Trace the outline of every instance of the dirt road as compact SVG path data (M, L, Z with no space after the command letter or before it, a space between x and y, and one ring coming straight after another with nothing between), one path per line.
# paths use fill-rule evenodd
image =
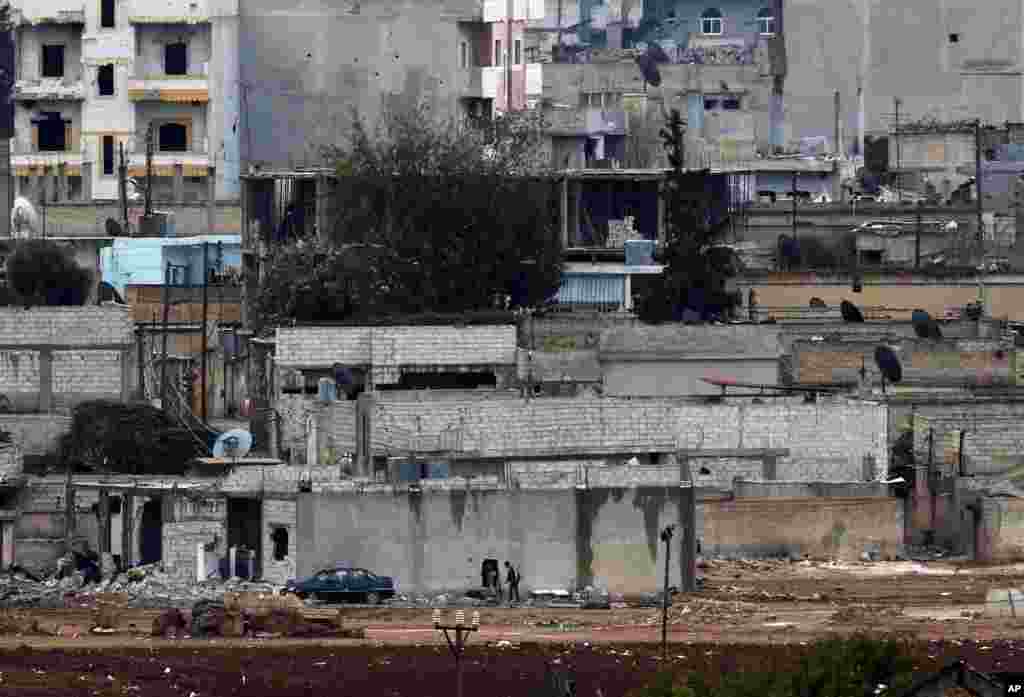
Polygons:
M17 613L18 625L39 624L40 635L0 635L0 695L173 695L181 697L332 694L417 696L453 694L453 660L442 637L431 627L430 608L352 608L345 611L346 624L366 627L367 640L166 640L147 637L155 610L129 610L120 615L114 635L90 635L93 614L87 607L34 611ZM829 634L861 631L896 632L916 637L918 666L923 670L963 657L982 670L1024 671L1024 657L1017 654L1016 640L1024 638L1024 624L1015 618L984 615L986 595L991 588L1024 587L1024 567L966 567L942 562L853 564L712 563L705 569L706 589L695 596L679 596L670 610L670 653L676 669L721 671L760 667L785 668L805 643ZM658 608L618 607L608 611L524 607L481 609L481 631L471 638L465 666L466 695L484 693L493 697L537 694L547 661L557 659L575 671L582 695L594 695L599 685L606 697L621 695L650 676L659 662L660 616Z

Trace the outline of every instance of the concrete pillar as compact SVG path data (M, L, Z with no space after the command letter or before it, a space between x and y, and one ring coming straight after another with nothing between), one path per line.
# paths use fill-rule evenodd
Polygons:
M276 411L270 409L267 415L268 447L271 458L279 458L278 427L278 417Z
M319 452L318 443L318 435L319 431L317 413L310 413L307 418L306 449L306 462L307 466L314 466L318 465L318 456Z
M196 544L196 557L195 561L196 565L195 579L197 583L202 582L206 580L206 563L205 544L201 542Z
M216 168L210 165L207 180L208 189L207 212L208 219L207 224L207 234L215 234L216 228Z
M111 543L110 536L110 519L109 490L105 489L100 489L99 493L98 510L99 523L98 540L98 551L101 556L110 552Z
M52 366L53 354L52 349L42 349L39 353L39 407L40 411L46 413L50 412L53 407L53 379Z
M330 205L328 190L328 178L325 174L321 173L317 175L316 183L315 218L317 239L321 241L326 241L328 234L330 221L329 216Z
M81 182L82 186L81 199L84 201L91 201L93 198L93 189L92 184L93 178L92 163L88 162L83 162L81 169Z
M67 172L67 166L64 162L57 165L56 178L56 196L58 202L66 202L69 198L69 192Z
M122 564L122 568L126 568L132 565L137 555L134 543L135 507L134 495L127 491L122 497L122 541L121 546Z
M357 469L362 476L369 477L373 474L372 448L373 410L375 400L372 394L365 393L358 396L356 413L357 423Z
M666 238L666 206L664 198L665 194L665 181L658 181L657 215L657 242L659 246L664 246Z
M238 549L236 545L229 548L229 568L228 577L232 578L236 576L237 566L237 559Z
M182 164L179 163L174 165L173 188L173 199L176 204L180 204L184 203L184 169Z
M567 177L562 180L560 187L560 219L562 244L563 248L567 248L569 244L568 195L569 185Z

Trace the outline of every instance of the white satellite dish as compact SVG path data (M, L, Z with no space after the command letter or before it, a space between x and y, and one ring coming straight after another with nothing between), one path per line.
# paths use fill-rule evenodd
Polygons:
M213 457L223 459L235 459L245 457L249 452L253 443L253 438L251 433L243 429L234 429L221 434L216 440L213 447Z
M40 218L33 204L27 199L23 197L16 197L11 212L11 237L17 239L27 239L38 236L40 232Z

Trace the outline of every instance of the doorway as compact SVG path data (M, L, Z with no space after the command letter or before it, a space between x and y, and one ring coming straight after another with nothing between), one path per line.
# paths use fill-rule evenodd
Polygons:
M153 497L142 506L140 525L140 563L144 565L158 562L162 560L163 501L161 497Z
M261 499L233 498L228 500L228 531L227 540L228 550L232 547L248 550L255 553L254 560L254 578L260 578L262 573L261 567L262 529L262 504ZM231 570L232 575L236 574L238 570ZM240 553L239 560L244 557Z

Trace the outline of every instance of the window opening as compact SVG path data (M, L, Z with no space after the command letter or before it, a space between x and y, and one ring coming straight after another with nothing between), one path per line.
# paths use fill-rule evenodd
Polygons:
M715 98L704 98L704 109L710 111L718 108L719 100Z
M502 45L501 40L495 40L494 45L494 62L493 62L495 66L503 66Z
M115 0L101 0L101 19L100 24L101 28L115 28Z
M463 69L468 67L468 44L464 41L460 43L460 65Z
M758 14L758 21L759 33L763 35L774 35L776 30L775 27L775 19L774 12L768 8L762 8Z
M64 77L65 48L64 45L44 45L42 51L42 78L59 78Z
M101 65L98 69L97 76L98 92L100 96L114 96L114 64Z
M273 545L273 557L275 561L282 561L288 558L288 529L281 527L276 527L272 533L271 538Z
M159 126L159 149L163 152L187 152L188 146L187 129L185 125L177 123L168 123Z
M518 65L522 63L522 44L521 40L517 39L514 42L514 59L513 64Z
M740 106L740 102L739 99L733 98L727 98L722 101L722 105L723 109L728 110L739 110Z
M105 135L103 138L102 148L103 146L103 175L114 175L114 137L110 135Z
M66 125L59 112L41 112L41 118L37 121L39 151L48 152L62 152L66 150Z
M165 47L165 75L186 75L188 72L188 67L187 44L183 42L169 43Z
M949 42L952 43L958 43L960 37L959 33L952 33L950 34L949 35Z
M701 19L701 32L708 35L718 35L722 34L722 14L717 8L710 8L703 13Z

